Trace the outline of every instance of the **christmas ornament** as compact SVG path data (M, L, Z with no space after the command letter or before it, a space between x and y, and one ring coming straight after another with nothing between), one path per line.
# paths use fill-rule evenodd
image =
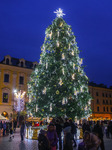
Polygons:
M64 14L62 9L60 8L57 10L53 12L56 13L57 17L59 17L59 18L64 16L66 14Z

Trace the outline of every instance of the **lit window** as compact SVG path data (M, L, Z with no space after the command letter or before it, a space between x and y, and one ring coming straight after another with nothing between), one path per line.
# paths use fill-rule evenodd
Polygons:
M3 103L8 103L8 93L3 93Z
M4 82L9 82L9 74L4 74Z

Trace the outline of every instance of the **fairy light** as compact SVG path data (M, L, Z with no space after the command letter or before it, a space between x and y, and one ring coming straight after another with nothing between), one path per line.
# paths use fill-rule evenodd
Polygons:
M64 61L65 57L64 52L62 55L62 58Z
M18 92L14 92L14 98L15 100L14 105L14 109L19 112L23 111L24 109L25 101L24 103L25 97L26 92L24 91L23 93L21 90Z

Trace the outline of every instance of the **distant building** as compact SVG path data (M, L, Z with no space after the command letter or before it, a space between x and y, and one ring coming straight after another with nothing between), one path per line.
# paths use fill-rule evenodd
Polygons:
M26 91L27 93L27 83L29 80L31 74L33 70L37 64L37 62L32 62L24 60L23 58L21 59L14 58L8 55L4 57L4 58L0 63L0 114L4 114L2 115L11 117L9 116L11 115L13 111L14 97L14 92L15 88L17 90ZM27 101L27 96L26 99Z
M108 120L112 119L112 87L108 88L104 85L103 84L99 84L99 85L92 82L90 83L89 84L89 90L91 95L93 99L91 103L92 114L90 118L90 119L97 120Z

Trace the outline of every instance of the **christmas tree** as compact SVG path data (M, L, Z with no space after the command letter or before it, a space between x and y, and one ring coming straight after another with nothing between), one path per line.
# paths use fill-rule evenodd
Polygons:
M89 112L90 114L90 96L88 92L88 79L84 71L84 67L82 65L83 60L79 56L79 51L77 45L76 39L70 25L69 25L64 21L63 16L64 14L61 9L60 9L55 12L57 16L53 21L51 25L46 29L45 34L45 39L41 49L42 51L41 55L40 56L40 62L31 75L31 79L29 83L28 84L28 94L30 98L30 101L27 106L29 112L30 111L31 112L33 116L40 117L48 117L46 116L52 117L65 116L73 118L76 117L80 118L86 116Z

